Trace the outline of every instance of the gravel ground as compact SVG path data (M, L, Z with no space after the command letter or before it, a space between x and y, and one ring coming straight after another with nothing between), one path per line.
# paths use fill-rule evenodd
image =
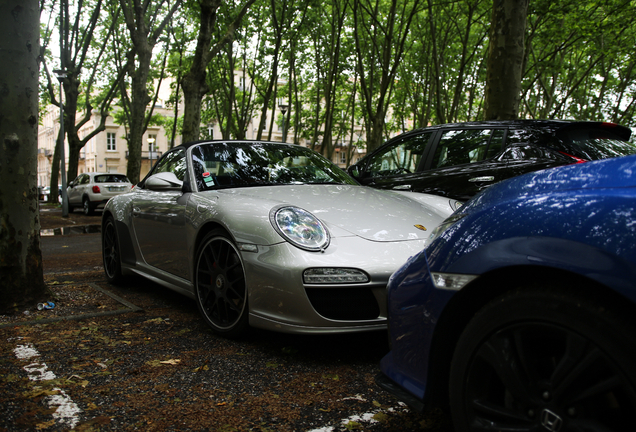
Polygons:
M73 268L73 262L82 263L76 271L59 271L60 261L44 259L45 277L55 309L39 311L34 306L13 316L0 316L0 410L0 431L49 430L109 431L113 430L280 431L451 431L447 417L437 409L424 414L414 413L374 384L380 360L388 350L384 332L333 336L295 336L255 330L242 340L229 340L213 335L199 317L195 302L143 279L133 279L124 287L110 286L103 277L98 254L84 253L78 255L69 254L65 268ZM94 234L68 235L69 242L81 242ZM93 223L99 223L99 217L93 217Z

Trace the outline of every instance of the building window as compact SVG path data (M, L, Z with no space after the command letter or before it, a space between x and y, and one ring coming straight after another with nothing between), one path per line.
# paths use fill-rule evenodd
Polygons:
M344 150L340 152L340 163L342 164L346 164L346 150L345 152Z
M116 135L115 133L107 132L107 140L106 138L107 144L107 151L116 151Z

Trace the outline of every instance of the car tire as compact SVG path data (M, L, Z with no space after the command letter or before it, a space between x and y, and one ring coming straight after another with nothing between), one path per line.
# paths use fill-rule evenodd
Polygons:
M84 214L88 216L93 215L94 211L94 209L89 199L88 198L84 198L83 201L83 210Z
M218 334L227 337L237 337L242 335L248 330L248 295L244 269L239 250L224 230L216 229L207 234L201 242L196 256L195 279L195 287L197 304L200 312L208 325Z
M121 267L121 251L118 239L115 223L113 217L108 217L103 225L102 238L102 248L103 264L106 278L109 283L116 284L120 284L124 280Z
M636 356L635 327L626 314L574 292L553 288L524 287L512 291L487 304L471 320L458 341L451 365L449 392L451 411L456 432L473 430L558 431L600 430L607 431L636 430Z

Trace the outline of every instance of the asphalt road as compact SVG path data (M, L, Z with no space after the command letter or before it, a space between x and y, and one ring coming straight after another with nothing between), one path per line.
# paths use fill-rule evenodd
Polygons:
M78 234L46 236L41 236L41 246L44 269L44 273L56 273L70 271L81 271L101 269L101 233L95 233L93 234Z

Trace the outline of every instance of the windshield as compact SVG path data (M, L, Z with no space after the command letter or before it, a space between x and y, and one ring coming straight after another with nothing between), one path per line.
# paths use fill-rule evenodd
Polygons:
M252 143L243 142L239 143L214 142L200 145L192 150L192 161L198 189L203 190L227 187L240 187L266 185L313 184L331 183L336 184L357 184L345 172L317 153L304 147L293 145L282 145L258 142Z
M99 175L95 176L95 183L130 183L130 182L126 176L122 174L122 175L109 174L105 174L103 175Z
M632 143L625 141L620 137L613 133L611 129L593 128L578 128L576 129L570 129L557 135L563 140L564 151L578 157L588 160L596 160L629 155L636 154L636 146Z

